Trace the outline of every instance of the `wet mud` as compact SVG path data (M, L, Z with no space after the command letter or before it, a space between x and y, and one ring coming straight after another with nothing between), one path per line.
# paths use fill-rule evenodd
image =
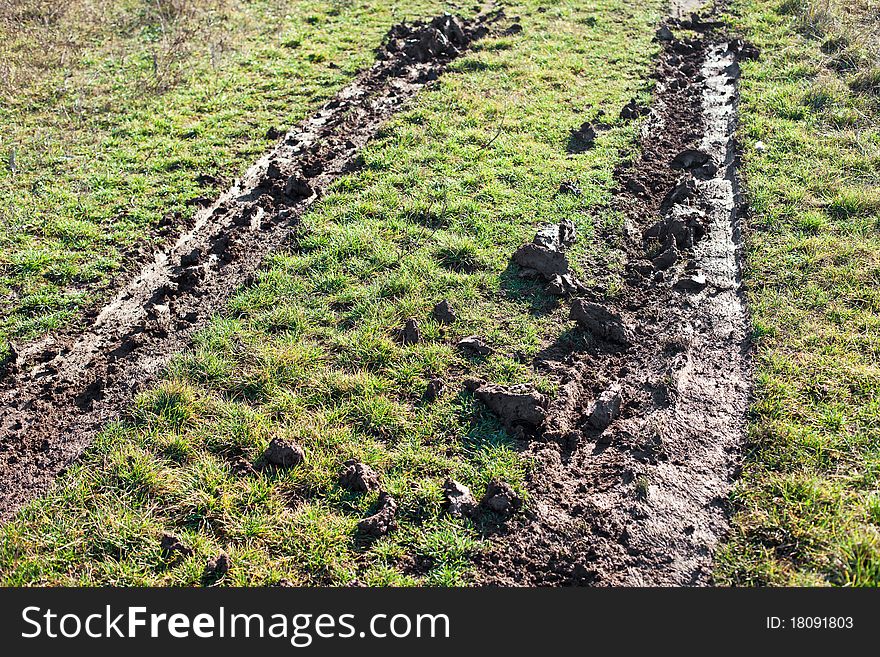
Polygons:
M615 204L626 217L621 247L627 259L624 290L611 301L586 292L571 299L571 316L589 346L578 350L563 338L542 353L533 366L561 380L560 393L548 406L540 437L521 444L533 461L528 512L499 529L492 548L480 563L480 583L496 585L710 585L713 552L728 530L727 499L738 469L750 394L748 319L741 288L741 242L735 142L738 60L758 55L752 47L724 33L714 13L699 17L677 9L656 33L662 48L655 71L656 87L649 112L634 106L622 110L631 119L645 114L639 159L618 168Z
M8 518L19 506L40 493L86 448L105 424L122 413L139 390L158 379L170 356L187 347L193 332L204 326L238 287L248 282L268 253L283 247L295 237L298 220L336 178L355 168L357 153L410 97L442 75L447 65L503 18L502 12L491 11L468 21L444 14L428 21L394 26L377 54L375 65L359 75L316 113L286 135L223 194L196 214L193 226L169 247L156 252L135 276L83 326L77 326L24 346L6 366L0 388L0 519Z

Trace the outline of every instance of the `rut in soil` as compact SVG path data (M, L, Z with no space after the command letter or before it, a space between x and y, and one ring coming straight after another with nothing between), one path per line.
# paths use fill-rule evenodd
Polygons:
M27 345L7 366L0 389L0 520L8 518L17 508L46 489L60 472L87 447L104 424L124 410L138 390L157 379L170 356L187 347L192 333L205 325L236 288L248 281L268 253L282 247L294 237L299 217L316 201L336 178L352 170L358 152L405 101L443 74L447 65L503 18L503 11L493 10L466 21L447 14L427 21L393 26L378 53L376 63L339 92L322 109L287 134L216 201L196 215L193 227L168 248L160 251L84 326L77 326Z
M642 152L639 160L618 170L615 204L626 217L621 247L628 262L623 293L611 301L589 294L572 302L572 316L592 338L589 348L576 352L561 341L545 350L534 366L562 380L561 393L548 409L548 417L539 436L522 444L536 468L530 479L531 510L526 518L501 529L481 567L483 582L504 585L698 585L710 584L713 551L728 529L727 499L737 471L745 433L749 397L748 320L740 282L741 248L735 141L738 59L757 56L754 48L725 34L716 10L705 16L670 17L656 33L663 47L656 66L654 99L651 108L626 107L629 116L647 114L641 137ZM695 36L675 38L672 30L686 30Z

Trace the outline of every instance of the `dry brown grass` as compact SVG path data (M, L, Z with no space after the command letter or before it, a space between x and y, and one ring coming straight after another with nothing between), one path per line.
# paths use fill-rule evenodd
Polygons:
M196 49L208 49L212 52L223 47L223 26L237 0L70 0L66 2L51 0L0 0L0 91L9 94L26 94L38 87L52 74L61 70L71 79L82 66L78 60L87 52L101 52L137 56L142 54L144 35L148 37L152 69L142 82L142 90L162 92L179 81L183 62Z
M782 5L783 10L796 16L799 31L810 37L822 40L822 51L827 55L829 67L848 75L851 88L858 92L875 93L880 92L880 2L876 0L787 0Z

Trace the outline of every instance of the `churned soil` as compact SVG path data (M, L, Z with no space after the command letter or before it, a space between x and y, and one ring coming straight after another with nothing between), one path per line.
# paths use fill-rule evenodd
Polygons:
M573 292L571 317L589 338L586 349L575 349L563 338L540 354L533 366L561 381L559 395L548 405L544 425L520 444L533 461L528 512L494 530L493 547L481 560L479 580L492 585L703 585L711 582L712 551L728 530L727 499L738 469L750 394L748 319L741 291L741 241L735 141L738 59L759 56L753 47L725 34L715 12L681 19L680 14L662 24L656 36L662 47L655 71L656 85L651 108L629 103L620 114L625 120L646 116L641 136L641 156L617 169L615 203L625 217L624 236L606 236L618 240L627 260L624 290L611 301L586 292Z
M0 390L0 520L7 518L25 502L44 491L57 475L87 447L104 424L121 413L138 391L157 379L170 356L186 347L192 334L220 310L232 292L250 279L268 253L295 239L299 217L324 193L332 182L355 166L357 153L408 98L440 76L449 64L504 16L501 11L490 11L467 21L448 14L427 21L393 26L378 53L374 65L359 75L311 117L285 135L216 201L196 214L192 227L168 247L150 255L134 278L123 285L113 298L79 324L23 347L3 366Z

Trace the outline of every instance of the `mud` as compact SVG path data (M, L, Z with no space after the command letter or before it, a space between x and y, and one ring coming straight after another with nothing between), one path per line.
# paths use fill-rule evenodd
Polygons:
M486 492L481 502L482 507L488 510L502 515L507 516L515 512L521 507L522 501L520 497L508 483L502 481L494 480L489 483Z
M396 514L398 509L398 505L395 499L389 493L382 491L379 495L377 503L377 508L375 513L359 521L357 527L359 532L368 537L375 538L379 538L396 529Z
M473 390L474 396L488 407L501 421L508 430L512 430L518 427L533 429L542 427L546 419L546 412L547 400L545 396L523 385L509 387L495 384L472 382L466 382L467 387Z
M587 347L576 351L563 337L535 360L535 367L560 379L560 394L550 403L540 439L521 443L536 465L529 481L529 514L512 518L494 538L494 547L481 563L481 583L501 585L703 585L711 583L712 553L729 528L725 504L738 468L750 391L746 308L741 294L740 225L734 142L737 60L756 53L722 33L717 14L684 17L695 7L677 6L661 33L654 98L641 135L642 152L638 161L618 169L615 204L627 218L621 248L628 262L624 290L611 303L586 295L572 304L572 317L589 340ZM684 22L698 34L680 41L672 36ZM639 114L634 105L624 112L632 117Z
M520 276L530 278L541 277L547 284L546 291L550 294L557 296L576 293L584 289L583 284L570 272L570 264L565 252L574 242L576 238L575 226L571 220L565 219L559 224L547 224L539 228L533 241L520 247L511 258L520 268Z
M380 488L380 478L378 473L369 465L353 460L349 460L344 463L343 471L340 473L339 482L340 486L352 492L366 493Z
M477 336L467 336L456 343L457 348L468 355L475 356L487 356L493 353L494 349L490 346L482 339Z
M467 486L451 479L447 479L443 486L444 500L444 507L446 511L450 516L458 518L465 517L474 517L478 508L478 504L471 491Z
M205 324L237 287L249 281L267 254L283 246L293 238L298 219L324 192L335 179L356 166L356 154L378 130L415 93L443 73L447 65L502 17L497 10L466 22L447 15L425 22L395 26L377 55L377 62L342 90L318 112L289 133L213 203L197 212L193 226L169 247L154 254L133 279L83 325L41 340L20 349L0 385L0 519L8 518L23 503L44 491L57 475L87 447L104 424L121 413L140 389L158 379L169 356L187 347L191 334Z
M444 325L452 324L457 320L457 315L454 309L448 300L444 299L435 305L432 311L432 316L439 324Z
M290 469L295 467L302 463L305 459L305 453L301 446L295 443L283 440L278 438L273 438L263 455L264 462L269 465L284 469Z
M226 553L221 551L216 557L212 557L206 563L202 577L202 585L209 586L215 584L227 574L231 566L231 561L229 557Z

